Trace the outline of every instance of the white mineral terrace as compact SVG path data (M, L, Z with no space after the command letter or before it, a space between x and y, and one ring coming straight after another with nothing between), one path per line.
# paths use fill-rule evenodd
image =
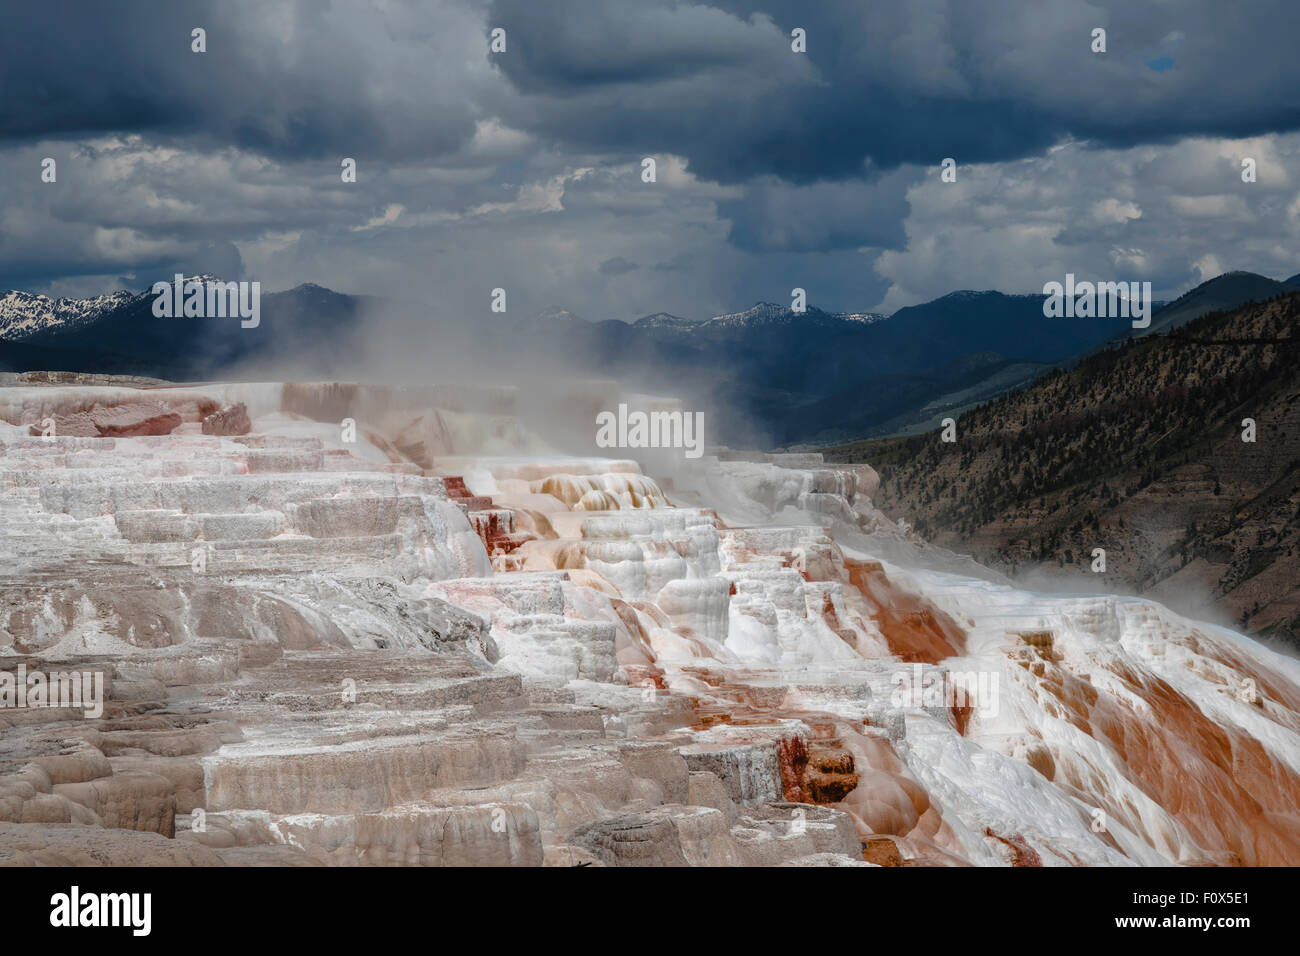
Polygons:
M636 460L567 454L516 410L527 402L510 389L392 388L335 383L207 384L172 388L15 383L0 391L0 863L452 865L1091 865L1300 863L1300 665L1239 635L1131 597L1028 594L964 559L928 546L872 509L876 474L866 466L823 466L819 456L715 453L647 474ZM97 720L74 708L19 708L2 696L20 665L30 671L102 671L107 700ZM978 690L971 699L926 693L967 677ZM579 406L588 407L599 385L586 382Z

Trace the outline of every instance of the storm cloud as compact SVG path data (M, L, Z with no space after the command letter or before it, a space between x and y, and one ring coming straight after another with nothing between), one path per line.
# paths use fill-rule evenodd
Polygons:
M894 4L639 0L329 5L301 2L142 2L31 5L8 14L0 45L0 286L78 295L142 286L177 269L259 279L270 289L311 281L344 291L421 297L454 314L482 315L490 288L510 287L512 309L566 308L590 318L632 318L658 310L699 317L808 289L811 303L834 309L890 309L967 286L1031 292L1059 271L1149 279L1167 296L1219 269L1245 268L1281 276L1295 273L1300 64L1292 51L1300 14L1291 2L1086 3L931 0ZM1258 160L1258 183L1241 183L1241 157ZM939 162L956 160L957 183L940 182ZM57 183L40 181L43 158L58 161ZM356 160L357 182L340 181L342 159ZM206 30L206 53L191 52L193 29ZM1091 51L1094 29L1106 30L1107 52ZM494 28L505 30L506 50L488 50ZM806 53L790 49L794 30L805 31ZM654 183L641 177L645 157L658 165Z

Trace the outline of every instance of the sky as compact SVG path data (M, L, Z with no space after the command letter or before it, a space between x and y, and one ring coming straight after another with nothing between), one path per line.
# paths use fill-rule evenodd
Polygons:
M1300 272L1300 9L1295 0L1035 0L673 2L669 0L565 0L286 2L267 0L51 2L11 9L0 34L0 287L76 297L147 286L178 271L261 281L266 292L313 282L342 292L397 296L449 315L488 317L493 288L506 288L511 312L563 308L589 319L632 319L657 311L699 318L806 291L809 304L833 311L889 311L966 288L1032 293L1072 272L1081 279L1151 281L1156 298L1172 298L1201 281L1240 268L1282 279ZM1243 183L1241 161L1255 159L1256 182ZM343 159L356 160L356 182L342 182ZM956 182L940 178L944 158L956 160ZM56 160L56 181L41 181L44 158ZM491 30L504 29L505 51L490 50ZM656 160L656 182L643 182L644 158ZM194 28L205 30L206 52L192 51ZM1095 29L1105 29L1106 52L1093 52ZM792 50L793 30L803 30L806 51Z

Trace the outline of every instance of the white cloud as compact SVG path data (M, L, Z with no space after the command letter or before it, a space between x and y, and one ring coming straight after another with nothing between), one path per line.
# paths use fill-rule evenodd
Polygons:
M1084 143L1063 144L1037 157L1014 162L959 167L958 183L946 185L930 175L908 191L907 247L879 255L874 269L893 284L880 307L887 311L965 288L1031 292L1068 271L1083 278L1152 280L1157 298L1176 297L1194 283L1237 268L1284 279L1300 270L1300 199L1288 186L1286 167L1300 162L1300 133L1238 140L1188 139L1167 145L1097 150ZM1259 183L1242 183L1238 159L1249 154L1261 161Z

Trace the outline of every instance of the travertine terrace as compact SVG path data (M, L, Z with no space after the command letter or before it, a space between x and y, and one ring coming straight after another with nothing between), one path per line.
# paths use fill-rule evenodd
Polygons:
M509 389L388 388L336 383L194 385L25 375L0 389L0 670L102 672L107 699L97 719L73 707L0 708L0 862L234 865L1088 865L1300 863L1300 666L1230 631L1184 619L1150 601L1101 595L1061 597L1024 593L968 561L929 546L872 509L876 478L869 467L825 466L817 455L764 456L717 449L696 462L575 457L515 414L525 400ZM983 694L951 701L901 697L899 680L948 674L981 674ZM616 407L613 386L595 407Z

